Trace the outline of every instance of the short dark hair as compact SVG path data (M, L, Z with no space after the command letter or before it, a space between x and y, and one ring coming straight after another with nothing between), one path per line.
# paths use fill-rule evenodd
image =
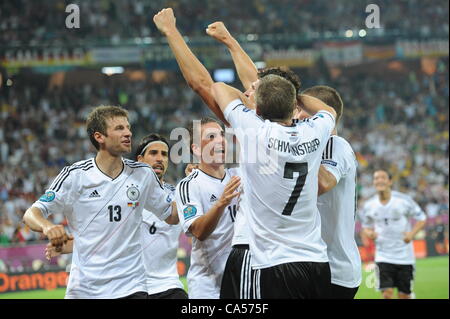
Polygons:
M273 67L269 68L263 69L258 72L258 76L260 80L261 79L268 75L277 75L283 78L284 78L293 84L296 91L297 96L298 95L301 87L301 81L298 75L288 68L276 67Z
M341 117L343 113L343 102L341 97L337 90L331 87L322 85L317 85L319 86L314 86L303 91L302 94L311 96L317 98L322 101L329 106L333 108L336 112L336 125Z
M193 154L192 147L191 148L194 138L194 121L193 121L189 124L188 128L189 136L189 141L186 141L188 144L191 154ZM222 123L215 119L210 117L204 117L200 119L200 127L208 123L216 123L221 127L223 128Z
M297 95L293 84L284 78L276 75L271 74L262 78L255 94L255 99L258 113L262 118L274 121L277 120L285 120L291 118L293 111L297 104L296 99Z
M135 155L135 160L137 160L139 155L144 155L142 153L147 145L152 142L159 141L160 141L166 144L169 150L170 150L170 146L166 138L159 134L155 133L152 133L142 138L140 143L136 150Z
M121 107L117 106L98 106L91 111L88 116L86 122L86 130L91 142L98 151L101 145L95 140L94 135L97 132L107 136L107 126L106 119L110 118L121 117L126 117L128 120L128 111Z
M382 168L379 168L374 170L374 174L379 171L385 172L387 175L390 181L391 180L392 180L393 177L391 173L387 170Z

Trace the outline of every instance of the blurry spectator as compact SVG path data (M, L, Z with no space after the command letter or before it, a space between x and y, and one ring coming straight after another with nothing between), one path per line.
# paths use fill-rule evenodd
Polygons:
M342 35L349 29L363 29L367 14L364 9L370 2L363 0L317 1L303 0L257 0L251 1L229 0L173 0L169 2L162 0L127 0L77 1L81 14L80 29L67 29L63 27L67 16L65 9L72 0L45 0L41 1L23 0L6 0L1 3L0 18L0 42L12 45L58 44L67 43L75 45L82 41L103 43L108 42L113 44L125 40L140 37L160 37L152 22L152 16L165 7L170 6L177 12L177 23L186 35L191 36L203 35L206 26L215 21L224 21L232 34L258 34L262 35L279 34L295 34L303 38L313 37L318 34L335 36ZM448 2L444 0L377 0L376 3L382 12L381 29L375 30L380 34L395 34L399 36L420 35L424 37L435 36L449 36L448 10Z

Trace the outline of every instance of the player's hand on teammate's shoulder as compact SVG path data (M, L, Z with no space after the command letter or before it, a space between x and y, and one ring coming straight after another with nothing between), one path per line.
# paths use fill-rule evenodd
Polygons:
M240 177L236 176L233 176L227 184L221 196L217 202L217 204L221 207L225 207L229 205L231 203L232 199L239 195L241 193L236 191L239 187L241 185L241 181Z
M172 8L165 8L157 13L154 17L153 20L158 29L165 35L172 29L176 29L176 19Z
M206 31L207 34L215 39L220 42L224 43L233 37L231 35L225 26L224 23L219 21L220 22L215 22L209 25Z

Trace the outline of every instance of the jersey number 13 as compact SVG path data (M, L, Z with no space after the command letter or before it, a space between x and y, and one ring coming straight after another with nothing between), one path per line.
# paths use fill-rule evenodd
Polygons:
M117 205L116 206L110 205L109 207L108 205L109 215L109 221L112 222L119 222L121 219L121 206Z

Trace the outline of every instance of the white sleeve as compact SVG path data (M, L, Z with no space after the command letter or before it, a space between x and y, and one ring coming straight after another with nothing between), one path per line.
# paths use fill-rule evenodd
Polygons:
M70 174L71 170L71 166L66 166L54 180L50 186L46 191L32 206L40 209L44 217L47 218L51 215L57 213L61 213L65 214L71 207L71 203L73 196L73 194L76 190L76 185L73 185L73 174Z
M228 104L228 105L223 113L225 118L230 124L232 128L236 129L257 128L261 126L264 122L264 120L256 114L255 110L252 110L246 107L240 99L236 99Z
M186 235L191 236L193 235L188 231L193 222L199 217L204 215L204 212L199 193L195 183L191 180L182 180L176 187L175 195L175 199L177 207L178 214L181 226Z
M336 182L339 183L340 179L346 176L349 172L351 165L356 165L356 160L355 160L353 152L350 152L348 148L341 144L341 147L337 147L338 140L331 137L328 142L323 153L322 159L321 163L327 171L331 173L336 178Z
M171 208L172 196L165 191L163 186L156 175L153 170L149 167L150 168L144 168L150 176L146 179L150 181L149 183L147 191L145 198L144 208L147 210L152 212L158 218L163 221L169 217L171 213ZM150 169L150 171L147 170Z
M330 113L327 111L323 110L318 112L311 118L307 120L311 121L314 125L314 129L318 131L321 138L322 139L319 140L324 141L328 140L335 127L335 117Z
M408 211L408 216L411 217L417 221L422 221L426 220L426 215L424 212L416 202L411 198L409 198L408 201L409 210Z

